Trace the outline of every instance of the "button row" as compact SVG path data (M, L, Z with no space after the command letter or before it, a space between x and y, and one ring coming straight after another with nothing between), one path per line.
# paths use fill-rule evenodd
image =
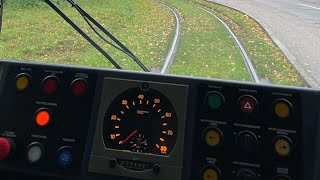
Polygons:
M281 98L274 100L273 107L273 111L275 115L279 118L287 118L291 116L292 110L292 105L288 100ZM207 93L207 94L205 98L205 102L209 109L214 110L218 110L222 108L225 103L225 99L223 95L219 92L215 91L214 91ZM258 106L258 101L252 96L248 95L244 95L239 98L238 101L240 111L244 113L249 114L253 113L257 110Z
M44 147L41 143L37 142L34 142L30 144L27 149L27 159L30 164L34 164L39 162L42 160L44 153ZM57 162L60 167L65 168L70 167L72 162L72 148L68 146L62 146L57 152Z
M44 93L50 95L50 94L54 94L58 89L59 85L60 82L58 77L54 76L47 76L47 77L43 79L41 86L42 89ZM76 78L78 79L73 80L70 85L70 89L73 95L77 96L81 96L82 95L86 92L87 86L87 82L85 79L81 78ZM29 74L25 73L22 73L16 76L16 87L18 91L23 91L30 87L31 83L31 77Z
M236 143L237 147L243 151L249 153L256 151L258 149L259 141L257 137L253 132L245 130L238 133L236 137ZM272 141L274 152L277 156L282 157L289 157L292 153L292 151L293 143L289 137L282 135L280 135L275 137ZM223 144L223 136L224 136L222 132L219 128L215 127L209 127L204 130L203 135L203 141L208 147L213 148L217 148Z
M205 167L204 167L202 171L201 172L201 179L204 180L218 180L223 179L222 176L221 172L218 167L217 167L213 165L209 165ZM234 179L239 180L256 180L260 179L258 175L256 173L249 169L240 169L236 172L235 176L237 177ZM274 177L273 180L291 180L291 178L285 175L278 175Z
M44 154L44 147L41 143L37 142L33 142L28 145L26 154L28 163L33 164L40 162L43 158ZM60 167L65 168L71 166L72 160L72 148L68 146L62 146L57 152L57 162ZM8 157L11 156L15 149L14 148L14 143L11 139L2 137L0 137L0 161L8 160Z

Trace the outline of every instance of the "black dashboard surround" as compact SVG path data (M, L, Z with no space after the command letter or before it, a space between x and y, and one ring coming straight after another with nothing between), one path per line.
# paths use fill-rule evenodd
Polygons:
M98 180L102 179L119 180L151 179L158 180L244 180L317 180L317 170L319 166L319 147L317 143L319 135L320 90L208 79L105 69L2 60L0 64L0 175L2 179L19 179L23 178L44 179L59 179ZM116 149L110 149L103 144L103 120L107 109L114 98L127 89L140 87L146 84L159 92L171 102L177 115L178 130L174 131L165 127L172 117L170 112L161 112L161 106L156 110L164 121L158 122L162 129L163 135L160 139L163 144L154 143L161 151L166 151L166 141L172 133L178 132L174 147L167 156ZM150 121L154 120L148 108L136 112L143 112ZM141 103L158 105L159 99L147 101L140 97ZM123 135L119 132L112 133L112 138L123 139L129 135ZM134 139L130 142L136 146L141 144L141 140ZM123 115L125 122L131 118ZM128 104L126 100L123 107Z

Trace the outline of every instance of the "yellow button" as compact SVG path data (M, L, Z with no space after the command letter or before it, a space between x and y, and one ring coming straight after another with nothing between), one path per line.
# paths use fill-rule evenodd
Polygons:
M23 75L19 75L16 80L16 86L19 91L25 90L28 86L29 84L29 79L27 75L25 74L21 74Z
M281 118L285 118L289 117L291 112L290 111L290 107L289 103L288 103L284 101L279 101L281 102L277 102L275 105L274 110L276 115Z
M274 146L276 152L279 156L286 157L290 155L291 154L291 150L292 150L291 144L287 138L280 138L275 141Z
M206 169L203 173L203 180L219 180L219 172L218 174L217 170L210 168L208 169Z
M205 134L205 138L204 136L206 144L212 147L219 145L221 142L221 132L220 134L219 130L215 129L212 129L208 130Z

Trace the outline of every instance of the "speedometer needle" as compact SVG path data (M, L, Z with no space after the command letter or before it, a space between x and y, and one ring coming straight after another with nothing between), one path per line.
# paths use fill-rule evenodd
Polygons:
M138 130L134 130L128 137L118 143L121 145L125 143L125 142L138 132Z

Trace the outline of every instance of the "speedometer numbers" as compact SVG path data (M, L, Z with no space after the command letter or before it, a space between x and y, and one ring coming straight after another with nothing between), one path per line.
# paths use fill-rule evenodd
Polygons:
M104 141L107 148L140 153L148 153L162 155L168 155L174 147L178 131L178 120L174 109L171 103L164 95L153 89L143 90L139 88L132 88L125 91L116 97L110 105L105 115L104 124Z
M103 84L97 115L97 120L90 158L89 167L89 172L126 177L134 179L181 179L182 175L182 163L186 148L189 142L185 142L185 136L187 117L187 108L188 86L186 85L149 81L145 81L108 77L104 77Z

